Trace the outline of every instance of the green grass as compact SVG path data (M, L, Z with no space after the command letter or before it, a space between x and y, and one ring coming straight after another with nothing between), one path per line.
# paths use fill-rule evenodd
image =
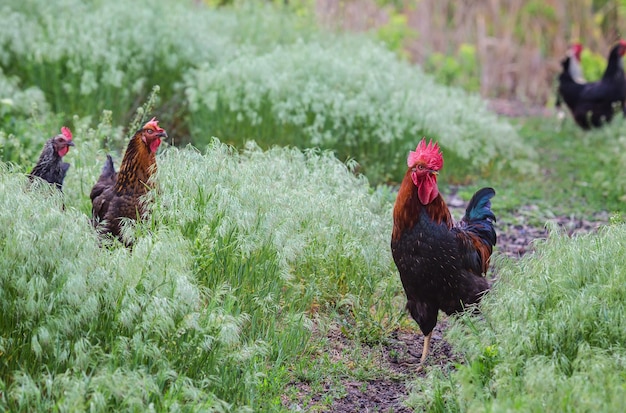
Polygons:
M128 120L135 108L150 92L153 85L158 84L162 89L162 97L171 121L180 116L182 95L176 85L188 70L201 64L212 64L233 58L243 48L264 51L270 45L289 43L298 38L306 39L312 27L307 18L299 18L259 4L232 9L210 9L201 5L173 0L140 0L130 4L123 1L111 1L86 3L76 0L64 0L52 3L39 0L24 2L10 0L2 4L0 16L0 66L7 75L18 77L23 87L36 87L42 91L54 112L67 115L93 116L104 110L114 110L115 122L119 124Z
M552 118L524 119L515 122L523 141L534 149L537 154L534 167L522 169L520 173L506 167L491 175L477 179L472 187L460 192L468 200L476 187L488 185L497 189L497 196L494 200L495 207L505 213L501 216L505 223L524 216L531 225L540 226L556 215L569 216L588 219L595 213L602 211L613 212L624 212L626 205L626 176L624 172L626 167L624 122L619 115L613 122L602 129L586 132L579 129L568 116L564 123ZM442 175L445 182L445 169Z
M102 167L106 147L118 147L127 139L106 113L97 128L89 128L90 119L74 117L72 127L83 142L66 156L72 167L65 183L64 198L44 186L30 190L19 166L3 166L0 245L2 249L2 310L4 315L0 348L2 408L13 411L64 409L69 406L103 411L194 406L200 409L244 409L282 411L284 398L320 409L343 396L343 380L372 380L390 376L373 352L388 341L390 332L407 323L402 292L388 250L393 194L386 186L375 189L329 152L276 147L264 152L252 143L242 152L213 140L206 153L190 148L165 148L159 156L159 191L155 192L151 220L135 228L136 248L100 248L88 221L90 210L88 194ZM608 384L620 378L623 343L619 304L622 233L618 224L600 235L571 240L555 236L542 253L521 263L500 261L500 283L485 302L485 321L470 319L455 326L449 337L469 361L455 373L433 370L425 380L416 382L409 404L434 411L501 408L538 410L538 402L561 406L582 396L610 411L621 390ZM583 181L601 168L608 180L617 178L620 154L612 151L619 138L620 123L586 135L567 124L560 130L555 122L526 122L519 131L546 161L548 175L532 174L520 183L518 175L508 170L484 180L499 189L493 205L499 217L513 216L522 205L537 203L548 211L590 213L608 205L603 189L562 183ZM330 385L333 391L320 401L302 399L288 383L307 382L314 393ZM338 359L326 356L332 343L323 337L331 329L341 331L348 340ZM532 219L541 225L546 217L540 213ZM612 204L620 211L617 195ZM441 187L447 191L444 173Z

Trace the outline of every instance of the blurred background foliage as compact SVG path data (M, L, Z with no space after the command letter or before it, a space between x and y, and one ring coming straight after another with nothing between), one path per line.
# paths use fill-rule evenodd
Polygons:
M554 98L554 79L560 68L559 63L570 43L577 41L584 45L583 65L588 80L596 80L601 76L610 47L623 34L620 28L626 23L626 0L508 0L474 1L436 0L314 0L315 14L320 23L337 29L355 31L373 31L391 48L412 61L423 65L424 69L435 76L438 81L463 87L471 91L479 90L483 97L512 99L536 105L550 104Z

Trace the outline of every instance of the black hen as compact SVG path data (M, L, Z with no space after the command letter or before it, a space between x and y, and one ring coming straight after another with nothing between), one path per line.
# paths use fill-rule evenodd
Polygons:
M559 81L555 106L559 112L559 118L563 118L564 115L561 109L562 102L564 102L571 110L586 82L582 73L581 62L581 54L584 47L579 43L574 43L568 50L565 58L561 61L562 71L559 75L558 80Z
M614 106L616 102L626 117L626 109L624 105L626 101L626 80L624 76L624 71L622 58L626 52L626 40L621 40L610 50L607 66L601 80L596 82L581 84L572 77L566 69L567 59L564 63L564 70L559 79L559 91L570 110L576 122L581 128L586 130L592 127L600 127L605 123L611 121L614 115Z
M74 146L70 129L65 126L61 128L61 134L57 135L46 142L36 165L29 174L29 178L38 177L54 185L60 190L62 190L62 185L67 172L70 166L69 163L63 162L62 158L67 154L70 146Z

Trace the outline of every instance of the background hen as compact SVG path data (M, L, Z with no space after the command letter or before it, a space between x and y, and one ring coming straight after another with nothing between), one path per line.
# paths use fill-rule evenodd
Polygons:
M70 166L69 163L63 162L63 158L68 152L70 146L74 146L72 139L72 134L69 128L63 126L61 129L61 134L55 136L46 141L37 163L33 169L29 174L29 178L37 177L41 178L50 183L55 185L60 190L62 190L62 185L67 172Z
M492 188L479 189L470 201L464 216L458 225L454 226L450 212L437 188L437 173L443 166L443 157L437 143L428 143L423 139L418 145L415 151L411 151L407 160L408 168L399 190L393 212L393 229L391 243L392 254L400 275L407 298L407 308L425 336L421 364L427 357L432 332L437 322L438 310L442 310L449 315L464 310L465 306L477 303L490 287L483 274L487 271L493 247L496 243L496 235L493 225L495 217L490 208L490 199L496 194Z
M624 104L626 100L626 80L624 76L624 71L622 58L626 52L626 40L621 40L610 50L607 66L600 81L583 84L579 83L571 74L570 70L573 60L567 58L563 63L564 70L559 79L559 92L570 109L577 124L583 129L589 129L593 127L600 127L605 122L610 122L614 115L614 103L618 103L621 110L626 115Z
M559 83L558 85L556 101L555 105L558 111L559 119L565 118L561 107L563 102L572 110L572 105L582 89L586 81L583 75L581 63L581 54L584 47L579 43L574 43L568 50L565 57L561 62L562 70L558 78Z
M119 172L115 171L112 159L109 155L98 180L91 192L93 224L103 233L109 233L121 240L120 226L121 218L135 219L142 216L144 211L140 197L148 192L150 185L149 179L156 170L156 152L161 143L162 138L167 138L167 132L158 126L158 122L154 117L133 135L129 143L122 161Z

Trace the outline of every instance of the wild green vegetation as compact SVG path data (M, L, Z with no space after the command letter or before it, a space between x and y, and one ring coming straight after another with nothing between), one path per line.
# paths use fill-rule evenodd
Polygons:
M498 193L498 198L508 206L515 208L525 204L534 204L544 211L546 217L555 214L580 215L585 216L597 211L624 212L626 199L626 158L625 154L626 145L625 122L620 116L612 123L599 130L583 133L568 117L563 123L550 119L533 119L521 122L520 134L525 137L524 141L535 149L539 154L536 168L524 170L521 176L504 173L494 175L478 181L483 184L494 181L499 182L501 189Z
M618 411L624 396L625 227L621 218L626 200L626 140L622 118L602 130L583 133L568 119L562 125L553 119L511 121L494 116L479 97L440 84L369 37L318 32L306 13L299 17L266 5L214 9L172 0L84 2L65 0L54 3L10 1L0 6L0 314L0 411L289 411L300 405L311 411L323 410L345 394L344 381L389 379L413 382L408 404L419 411L562 411ZM394 186L405 169L406 154L423 135L441 142L446 162L439 181L445 195L458 183L464 199L483 183L497 188L493 206L503 231L520 220L539 226L558 214L582 217L598 211L615 212L614 222L598 234L572 238L556 233L520 262L496 257L498 281L483 305L484 316L455 320L446 335L465 362L454 370L428 366L426 379L399 375L385 368L378 355L396 331L418 328L403 312L404 296L389 250ZM157 191L153 191L150 220L129 229L136 241L132 251L117 245L101 245L90 225L89 193L109 151L118 163L128 136L144 118L157 115L173 140L158 155ZM71 127L76 145L65 158L71 165L61 194L40 183L31 184L25 176L36 161L43 143L65 124ZM347 341L338 355L328 332L340 331ZM305 383L312 394L301 395L294 384ZM519 213L526 206L535 206L532 216Z
M395 295L398 287L387 251L388 206L383 197L370 194L366 180L358 178L330 154L277 148L267 153L251 147L241 155L216 140L204 155L192 149L168 149L159 160L159 193L153 203L152 220L136 229L134 249L100 247L82 206L85 195L78 190L82 177L97 174L96 153L88 148L91 165L75 162L73 178L68 177L64 211L61 197L45 185L28 190L27 178L4 167L2 171L1 239L2 251L2 318L0 397L1 410L20 411L66 409L76 406L103 411L119 408L144 410L189 406L202 410L228 406L258 410L277 408L291 362L306 353L316 309L340 311L368 332L367 340L384 337L398 311L390 300L371 311L375 304Z

